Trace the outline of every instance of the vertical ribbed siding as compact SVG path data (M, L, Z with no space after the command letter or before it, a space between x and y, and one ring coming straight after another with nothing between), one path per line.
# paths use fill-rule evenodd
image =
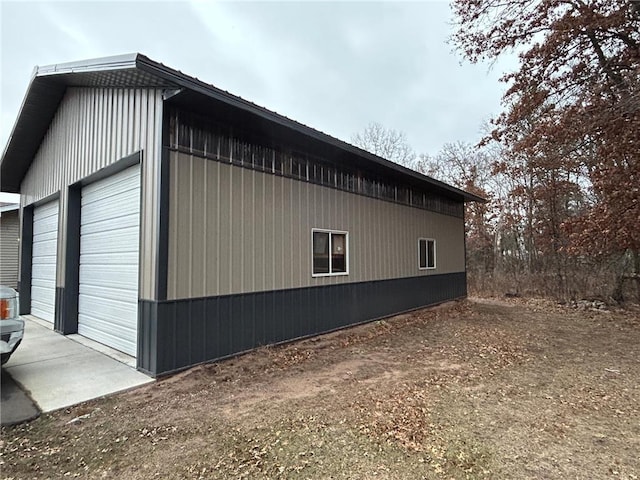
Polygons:
M59 191L60 199L59 265L64 264L64 251L67 211L66 187L134 152L143 150L141 230L140 292L142 298L153 299L155 283L155 254L157 247L158 183L162 123L162 91L157 89L95 88L68 88L34 160L21 185L22 205L28 205ZM58 268L57 285L64 286L64 269Z
M466 296L466 273L455 273L412 277L372 282L347 283L267 292L260 292L154 302L141 301L139 306L141 335L142 339L138 367L152 375L163 374L203 362L219 359L258 347L325 332L434 304Z
M13 210L4 212L0 214L0 284L14 288L17 288L18 274L19 244L19 214L18 210Z
M171 179L170 192L168 299L190 298L389 279L438 274L465 272L463 219L384 201L184 154L172 152L170 157ZM311 276L311 231L313 227L349 231L349 275L317 278ZM435 238L437 242L437 270L418 270L417 243L419 237Z

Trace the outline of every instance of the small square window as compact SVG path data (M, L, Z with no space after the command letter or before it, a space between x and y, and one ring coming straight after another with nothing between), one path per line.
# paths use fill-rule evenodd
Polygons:
M418 253L419 269L435 269L436 267L435 254L436 256L435 239L420 238L418 241Z
M348 275L348 232L312 229L312 276Z

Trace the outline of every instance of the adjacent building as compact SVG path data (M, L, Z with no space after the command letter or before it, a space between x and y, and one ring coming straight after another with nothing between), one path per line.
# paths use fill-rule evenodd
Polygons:
M0 285L8 286L12 288L17 288L18 278L19 252L19 205L8 202L0 202Z

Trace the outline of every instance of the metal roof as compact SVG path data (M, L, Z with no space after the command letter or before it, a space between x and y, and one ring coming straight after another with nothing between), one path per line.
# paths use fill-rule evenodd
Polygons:
M401 178L411 184L423 186L456 200L485 202L483 198L434 179L380 157L225 91L152 60L141 54L136 53L35 68L18 116L0 162L0 191L18 193L21 183L43 139L67 88L71 86L94 87L159 88L179 90L168 101L179 104L197 104L199 99L223 105L231 114L253 122L261 128L287 135L300 143L310 144L317 148L330 149L345 161L353 162L364 168L375 170L382 174Z
M20 208L20 204L14 203L0 202L0 213L2 213L17 210Z

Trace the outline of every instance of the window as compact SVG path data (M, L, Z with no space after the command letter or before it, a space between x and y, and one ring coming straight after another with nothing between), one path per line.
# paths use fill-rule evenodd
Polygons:
M312 276L348 275L348 232L312 229L312 251L313 257Z
M435 244L435 240L433 239L420 238L418 241L418 251L419 269L436 269L435 255L436 251Z

